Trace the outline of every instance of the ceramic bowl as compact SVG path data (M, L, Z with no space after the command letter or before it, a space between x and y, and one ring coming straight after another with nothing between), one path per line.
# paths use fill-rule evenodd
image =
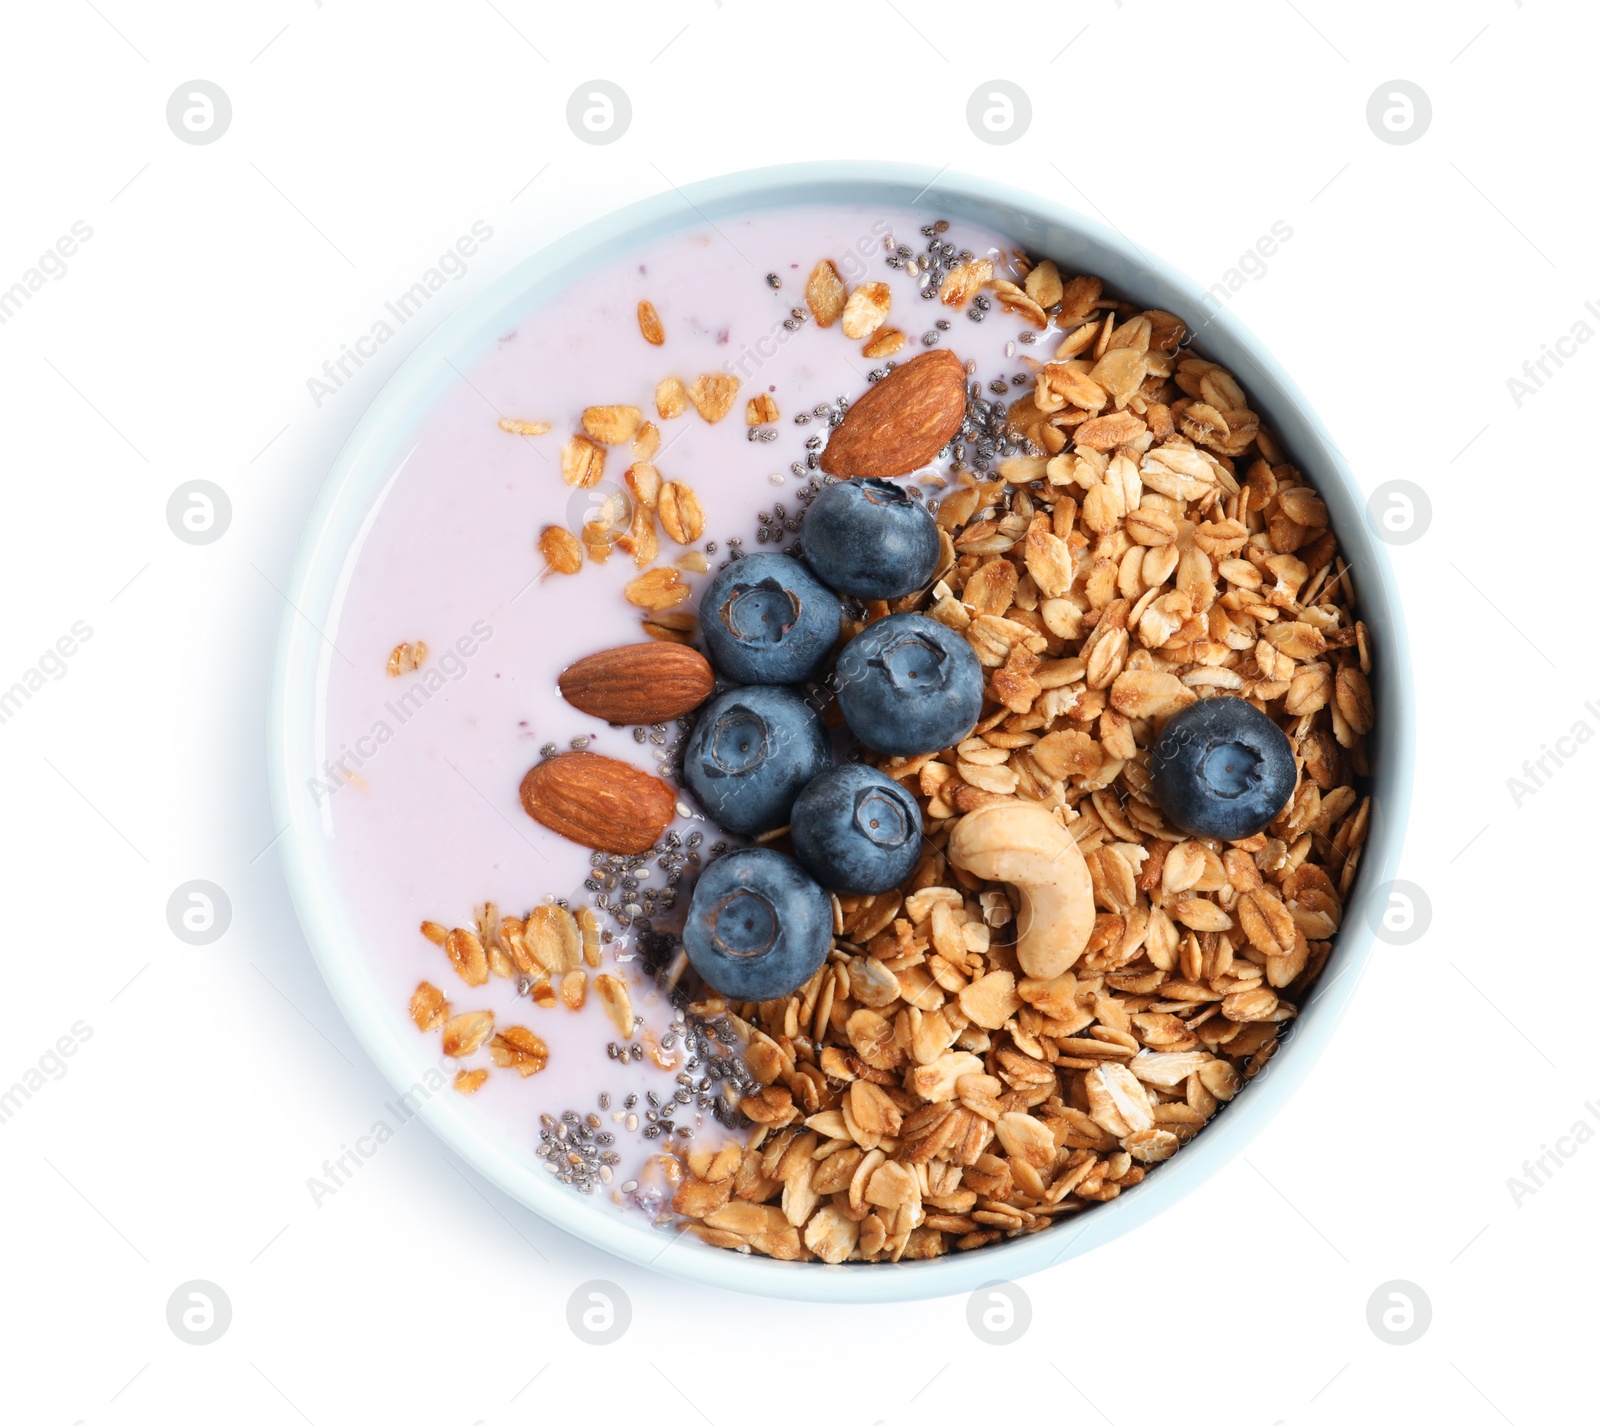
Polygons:
M1374 639L1376 722L1370 835L1333 953L1316 990L1268 1066L1190 1144L1131 1191L1046 1231L927 1261L893 1264L786 1263L707 1247L690 1235L650 1229L639 1218L561 1186L465 1112L458 1095L435 1095L421 1106L421 1116L463 1159L529 1209L606 1252L686 1279L745 1292L813 1301L876 1302L963 1293L995 1280L1014 1280L1090 1251L1145 1224L1235 1158L1289 1100L1333 1037L1371 951L1378 895L1395 873L1408 809L1414 735L1410 663L1398 593L1384 547L1367 524L1364 494L1331 438L1285 370L1228 310L1171 267L1108 228L1044 197L982 179L884 162L799 164L734 173L634 204L562 238L519 264L440 326L401 367L365 413L329 474L300 546L277 652L270 726L270 778L285 871L305 934L334 998L367 1052L398 1091L416 1077L411 1023L368 980L325 856L322 815L307 788L317 770L318 666L327 649L317 632L337 614L345 556L420 416L456 374L522 312L650 237L779 205L846 202L891 204L986 225L1069 271L1091 271L1138 304L1172 311L1200 333L1195 349L1233 371L1284 448L1321 493L1357 581L1359 606Z

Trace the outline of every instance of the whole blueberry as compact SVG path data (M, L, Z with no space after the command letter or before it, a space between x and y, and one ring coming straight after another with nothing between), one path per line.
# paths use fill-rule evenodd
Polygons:
M734 561L711 581L701 602L700 623L712 664L727 678L743 684L797 683L810 678L830 653L839 635L841 607L839 600L802 561L787 555L759 553Z
M833 589L864 599L893 599L925 587L938 565L940 545L938 528L932 516L900 486L880 478L854 478L825 488L807 510L801 532L801 550L814 572Z
M1281 811L1296 787L1297 772L1289 739L1272 720L1244 698L1219 695L1191 704L1168 719L1151 752L1150 765L1154 795L1167 818L1187 835L1232 841L1249 837L1263 830Z
M793 690L779 686L756 685L724 691L704 704L684 752L684 779L709 817L728 830L743 835L755 835L784 825L799 792L831 763L828 741L818 714Z
M683 933L684 947L691 965L713 989L732 1000L773 1000L788 994L807 982L826 959L832 942L832 904L828 895L791 857L766 847L732 851L711 862L695 884Z
M903 786L876 769L852 762L829 770L808 784L794 803L790 820L790 834L796 856L813 877L832 890L856 894L875 894L896 887L910 876L919 859L923 826L919 804Z
M917 613L893 614L868 626L847 645L837 663L837 699L848 726L860 740L879 752L906 756L938 750L956 744L972 732L982 709L983 675L978 659L966 639L941 623Z

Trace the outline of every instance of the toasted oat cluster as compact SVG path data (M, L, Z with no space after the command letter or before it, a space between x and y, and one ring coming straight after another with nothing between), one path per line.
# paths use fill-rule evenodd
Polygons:
M1328 956L1366 835L1371 801L1360 793L1373 721L1369 644L1323 503L1280 450L1230 373L1186 352L1180 319L1112 300L1099 280L1015 256L1013 282L969 264L946 275L940 296L957 307L989 290L1002 308L1067 335L1009 414L1009 430L1039 454L1003 460L991 480L955 468L937 509L944 559L929 590L866 611L845 636L894 611L921 610L967 637L987 673L985 717L957 748L878 764L919 798L926 824L926 852L908 883L880 896L835 898L835 943L827 964L789 998L725 1007L749 1035L746 1062L763 1087L740 1103L755 1128L745 1149L682 1155L673 1207L705 1243L788 1259L887 1261L927 1258L1032 1231L1116 1196L1186 1144L1270 1057ZM1198 697L1249 698L1288 734L1300 776L1288 805L1264 833L1232 843L1190 839L1167 825L1150 789L1149 751L1162 720ZM954 821L977 808L1009 801L1051 808L1084 853L1094 889L1094 931L1074 966L1047 980L1026 978L1016 961L1016 893L952 867L944 851Z
M525 918L501 917L493 902L475 907L473 928L448 928L431 920L420 923L421 933L442 950L458 977L470 987L485 987L492 976L520 981L535 1006L547 1008L559 1001L571 1010L582 1009L588 986L587 968L600 965L600 931L594 913L584 908L575 916L563 906L549 904L538 907ZM408 1007L419 1032L440 1031L442 1053L457 1060L471 1057L486 1045L494 1065L515 1069L524 1079L545 1069L549 1055L547 1042L524 1026L511 1025L496 1031L494 1014L489 1009L457 1013L440 989L426 979L418 984ZM594 984L613 1020L624 1006L628 1024L633 1025L626 987L610 975L600 974ZM464 1095L474 1093L488 1079L488 1068L480 1066L458 1070L453 1086Z

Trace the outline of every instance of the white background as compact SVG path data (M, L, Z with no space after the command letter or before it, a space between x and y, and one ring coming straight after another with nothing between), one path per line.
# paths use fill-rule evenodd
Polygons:
M916 0L545 5L532 0L220 4L61 0L6 10L0 289L80 219L94 236L0 331L4 504L0 686L9 686L79 619L94 635L0 731L8 902L2 1088L81 1020L93 1036L0 1130L6 1227L3 1414L16 1422L508 1423L605 1417L669 1422L828 1419L876 1426L930 1415L1140 1422L1543 1421L1589 1415L1599 1146L1581 1145L1550 1182L1516 1204L1506 1182L1600 1100L1590 1008L1593 744L1517 808L1505 781L1596 702L1592 410L1600 350L1585 347L1518 409L1506 382L1596 301L1592 6L1513 0L1439 4L1113 0L982 8ZM1279 219L1294 235L1231 303L1306 389L1366 487L1409 478L1431 494L1432 528L1393 556L1410 614L1420 711L1418 796L1402 872L1432 899L1432 929L1413 946L1378 948L1352 1013L1295 1103L1223 1174L1142 1231L1027 1282L1033 1326L1014 1347L979 1343L959 1298L873 1310L757 1302L638 1271L542 1225L411 1126L318 1208L305 1181L372 1122L387 1095L325 993L285 896L264 790L266 673L299 524L342 437L422 328L548 237L668 185L764 162L867 155L994 175L1098 215L1209 286ZM319 410L305 382L477 218L496 229L466 277ZM980 144L965 122L967 96L987 78L1010 78L1032 96L1033 126L1013 145ZM601 76L631 95L632 129L609 147L580 144L564 121L573 88ZM167 929L168 895L192 877L225 887L234 920L217 944L191 948ZM198 76L231 96L232 126L214 145L182 144L164 120L173 88ZM568 1296L600 1277L632 1299L632 1327L614 1347L584 1345L566 1327ZM212 546L180 543L164 518L169 493L197 477L227 490L233 523ZM1397 77L1426 90L1434 118L1415 144L1380 143L1365 119L1369 95ZM191 1346L167 1327L168 1296L197 1277L226 1290L234 1319L214 1345ZM1420 1286L1434 1314L1420 1341L1395 1347L1368 1329L1367 1299L1392 1278Z

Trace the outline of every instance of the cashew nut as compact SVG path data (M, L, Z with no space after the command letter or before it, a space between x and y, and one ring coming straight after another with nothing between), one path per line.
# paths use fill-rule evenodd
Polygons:
M1017 957L1023 971L1030 977L1043 979L1061 974L1075 963L1088 941L1095 919L1092 882L1085 860L1074 838L1048 810L1032 803L991 803L966 814L953 827L946 847L950 862L983 880L1011 883L1021 895Z

